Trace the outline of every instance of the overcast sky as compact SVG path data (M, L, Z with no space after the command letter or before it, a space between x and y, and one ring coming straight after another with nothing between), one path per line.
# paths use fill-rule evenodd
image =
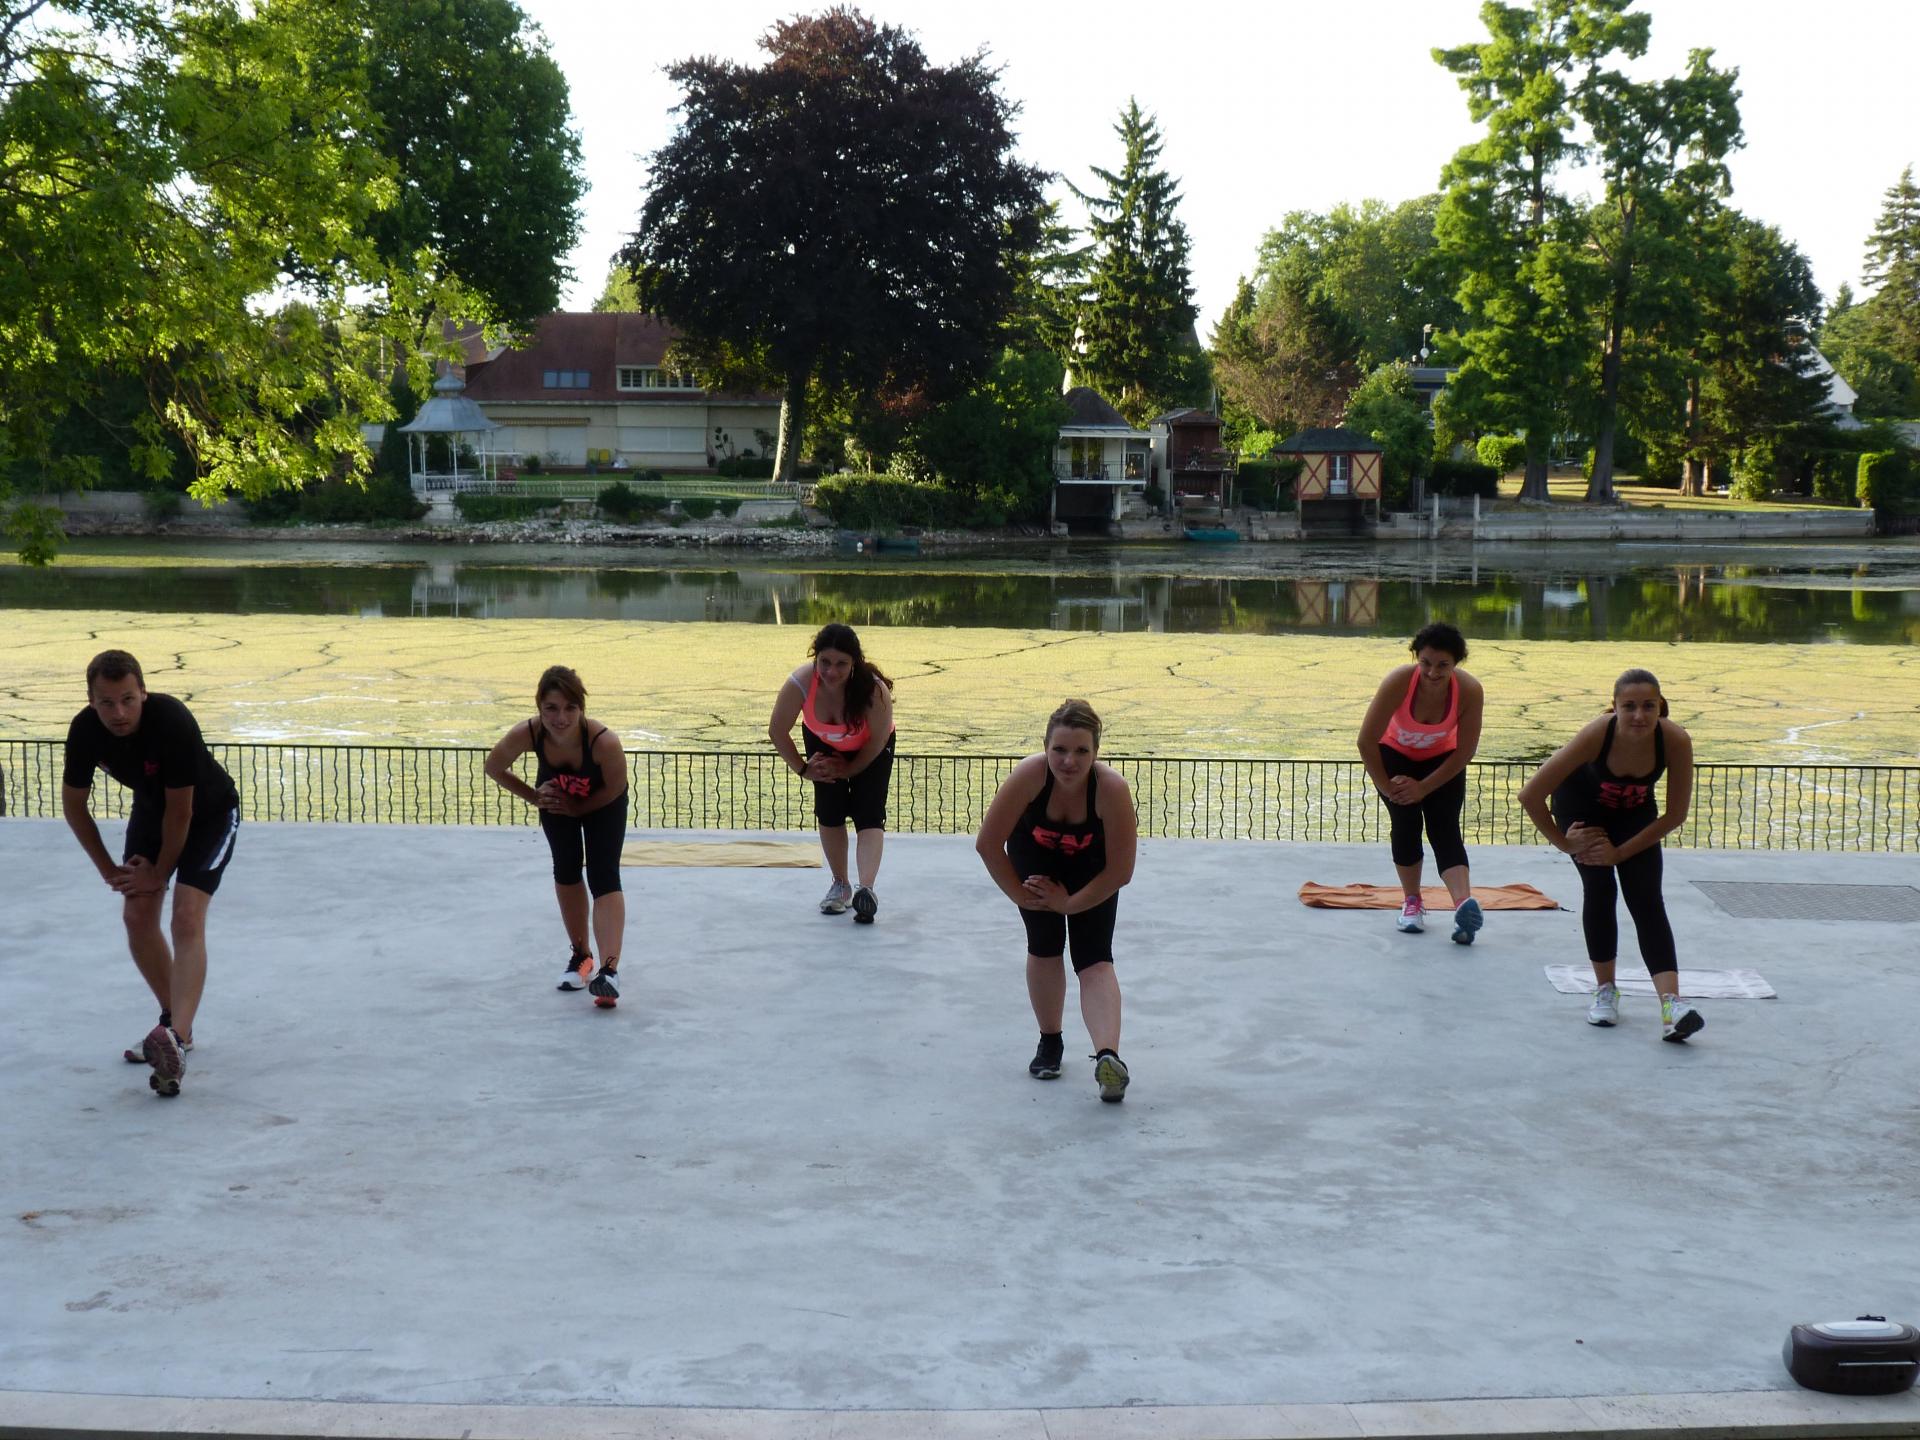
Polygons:
M1112 126L1130 94L1160 119L1166 167L1181 183L1203 339L1255 258L1260 237L1288 212L1374 197L1394 203L1435 189L1442 164L1475 134L1455 79L1431 60L1430 49L1484 39L1476 0L1339 0L1323 4L1190 0L1176 5L1114 0L1099 6L1040 0L868 0L866 13L913 30L934 63L949 63L983 48L1002 70L1002 88L1022 109L1016 122L1023 159L1088 186L1090 164L1116 168L1121 154ZM1713 47L1718 65L1738 67L1746 145L1731 161L1736 206L1779 227L1806 253L1829 300L1843 281L1859 290L1862 249L1886 189L1920 156L1920 2L1899 0L1642 0L1653 16L1652 47L1640 74L1677 74L1692 47ZM673 133L676 94L662 70L676 59L709 54L755 64L765 57L756 44L773 19L821 7L714 0L678 5L610 5L591 0L520 0L545 31L569 82L590 185L567 307L586 310L599 295L612 253L631 231L646 181L645 157Z

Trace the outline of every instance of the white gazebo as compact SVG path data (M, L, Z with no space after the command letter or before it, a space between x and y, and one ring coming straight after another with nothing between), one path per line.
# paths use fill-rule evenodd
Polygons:
M434 396L425 403L412 421L398 428L408 437L410 486L416 491L492 491L497 485L496 459L487 438L500 427L483 413L477 404L463 394L464 382L449 371L434 382ZM435 470L430 466L429 436L447 436L450 470ZM460 454L463 437L477 437L473 449L477 460L473 469L463 474L460 468Z

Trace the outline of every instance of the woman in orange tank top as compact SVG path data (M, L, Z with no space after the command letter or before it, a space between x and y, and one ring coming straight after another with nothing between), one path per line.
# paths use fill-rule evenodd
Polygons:
M1470 872L1460 824L1466 790L1465 769L1478 748L1485 697L1479 681L1458 667L1468 654L1461 631L1442 621L1425 626L1410 643L1415 663L1394 667L1381 682L1357 735L1359 753L1390 814L1392 855L1404 894L1398 929L1417 934L1426 928L1421 886L1424 855L1420 841L1423 824L1441 877L1454 903L1453 942L1469 946L1485 921L1478 902L1471 897Z
M825 914L842 914L851 906L858 924L873 924L879 906L874 887L883 849L886 803L895 748L891 681L865 657L856 632L845 624L831 623L820 629L810 648L811 661L787 677L776 698L768 730L770 740L791 769L814 783L815 811L824 855L834 880L818 908ZM847 820L854 824L859 886L848 884ZM795 745L791 731L799 720L806 752Z

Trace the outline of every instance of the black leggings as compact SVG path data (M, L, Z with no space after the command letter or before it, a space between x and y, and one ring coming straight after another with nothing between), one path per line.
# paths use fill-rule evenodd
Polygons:
M538 820L552 852L554 882L559 885L578 885L584 872L590 894L595 898L622 890L619 867L626 831L628 796L624 791L618 799L580 818L542 810Z
M1590 962L1597 965L1616 961L1619 938L1615 894L1624 894L1646 968L1654 976L1677 971L1676 943L1662 895L1663 860L1658 843L1613 866L1591 866L1574 861L1583 889L1581 923ZM1650 809L1611 814L1579 814L1555 805L1556 820L1565 828L1581 821L1604 828L1615 847L1623 844L1655 820L1657 812Z
M1439 873L1469 864L1460 823L1466 795L1466 776L1464 770L1414 805L1399 805L1382 795L1390 815L1392 859L1397 866L1415 866L1423 860L1421 838L1423 819L1427 839L1431 844ZM1384 744L1379 749L1388 777L1404 775L1423 781L1450 758L1446 754L1415 760Z

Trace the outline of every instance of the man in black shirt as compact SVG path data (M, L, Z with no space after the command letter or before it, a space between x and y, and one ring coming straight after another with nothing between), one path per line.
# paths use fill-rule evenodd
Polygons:
M233 850L239 820L236 786L208 750L192 714L177 698L147 692L139 663L126 651L108 650L95 657L87 669L88 704L72 721L66 745L62 798L64 817L107 885L124 896L123 917L133 958L161 1007L160 1021L127 1060L152 1065L151 1087L162 1096L178 1095L207 971L206 915ZM101 769L133 792L122 861L115 863L88 808L94 770ZM171 920L171 949L160 923L168 880L177 882Z

